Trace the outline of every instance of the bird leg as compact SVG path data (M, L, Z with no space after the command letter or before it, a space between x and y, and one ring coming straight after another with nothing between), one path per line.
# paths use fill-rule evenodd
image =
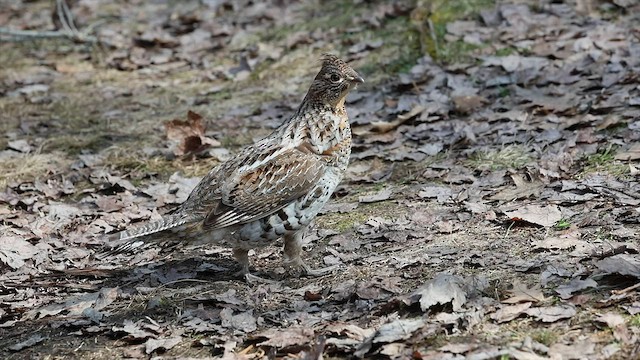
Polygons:
M241 269L234 274L235 276L242 277L249 273L249 264L248 249L238 248L233 248L233 255L236 260L240 265Z
M258 276L251 274L249 270L249 258L248 254L249 250L242 248L233 248L233 253L234 257L241 267L242 268L233 275L245 279L249 283L274 283L274 281L267 279L262 278Z
M337 265L327 267L318 269L312 269L301 259L302 249L302 236L305 230L301 230L292 234L286 234L284 237L284 250L285 260L284 264L300 271L305 275L314 276L323 276L337 269Z

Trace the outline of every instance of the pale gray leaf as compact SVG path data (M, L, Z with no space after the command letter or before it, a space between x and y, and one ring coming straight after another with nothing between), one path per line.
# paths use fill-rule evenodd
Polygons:
M159 349L161 349L165 351L170 349L174 347L179 344L183 340L179 335L175 337L160 339L148 339L145 343L145 353L150 354Z
M409 338L414 332L422 327L427 321L421 318L415 319L399 319L389 323L382 325L374 335L373 339L373 343L388 343Z
M568 305L558 305L560 306L555 306L532 308L528 309L524 312L540 321L545 322L552 322L573 317L576 313L575 307Z
M633 255L629 254L619 254L604 259L597 262L596 265L601 271L610 274L628 275L640 278L640 255L636 254Z
M429 281L423 286L414 292L411 297L419 297L422 311L425 311L431 307L439 304L443 305L451 302L453 306L453 311L460 311L463 305L466 301L466 292L463 288L463 283L462 279L452 275L444 273L440 273L433 279Z
M14 351L20 351L24 349L35 345L47 339L47 337L45 337L39 334L34 334L26 340L15 344L10 346L9 345L9 350Z
M590 278L583 280L577 277L572 279L569 283L561 285L556 289L556 291L562 299L567 299L573 296L573 293L589 288L594 288L598 285L596 281Z

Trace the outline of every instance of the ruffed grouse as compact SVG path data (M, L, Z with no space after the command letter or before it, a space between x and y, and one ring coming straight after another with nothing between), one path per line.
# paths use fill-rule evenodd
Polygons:
M312 270L301 259L301 241L306 228L328 200L341 180L349 161L351 141L351 132L345 107L345 99L349 91L365 80L342 60L333 55L325 54L322 59L322 66L297 111L269 136L245 148L234 158L212 169L198 184L185 202L172 213L159 220L112 235L118 251L135 250L145 243L166 236L157 236L161 232L178 240L208 242L232 247L235 258L241 265L241 274L249 275L248 251L253 248L265 246L280 238L284 238L284 252L287 265L297 268L310 275L321 275L333 270L329 268Z

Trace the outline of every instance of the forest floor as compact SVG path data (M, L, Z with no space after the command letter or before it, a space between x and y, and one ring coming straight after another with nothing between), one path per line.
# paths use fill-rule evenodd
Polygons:
M39 358L109 359L127 357L254 359L380 358L419 359L624 359L640 358L640 260L638 239L640 235L640 30L640 4L628 0L598 1L296 1L71 1L68 13L48 1L11 1L4 4L0 17L0 36L0 293L0 357L4 359ZM348 174L307 235L306 262L316 268L336 264L340 270L319 278L299 277L283 268L280 242L251 252L252 272L272 282L252 283L233 277L237 268L230 249L213 245L170 244L96 260L108 234L156 217L179 205L208 169L229 158L242 147L266 135L294 112L327 51L346 59L367 81L349 96L347 104L355 139ZM55 37L26 37L52 30Z

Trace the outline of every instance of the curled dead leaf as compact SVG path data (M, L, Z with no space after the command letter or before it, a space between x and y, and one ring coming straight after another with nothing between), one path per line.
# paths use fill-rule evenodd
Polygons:
M207 149L205 148L220 146L220 144L217 140L206 137L205 134L206 127L202 116L190 110L187 115L187 120L175 119L164 123L167 138L171 144L171 149L176 156L192 155Z
M358 129L354 129L354 134L362 135L370 132L385 133L391 131L395 129L407 121L415 117L424 111L426 109L422 106L419 105L414 107L408 112L402 115L398 115L396 119L392 121L388 122L382 121L377 122L373 122L369 125L364 126Z
M526 302L520 304L505 306L496 311L495 313L491 314L491 318L497 322L500 323L511 321L527 311L531 307L532 303L530 302Z

